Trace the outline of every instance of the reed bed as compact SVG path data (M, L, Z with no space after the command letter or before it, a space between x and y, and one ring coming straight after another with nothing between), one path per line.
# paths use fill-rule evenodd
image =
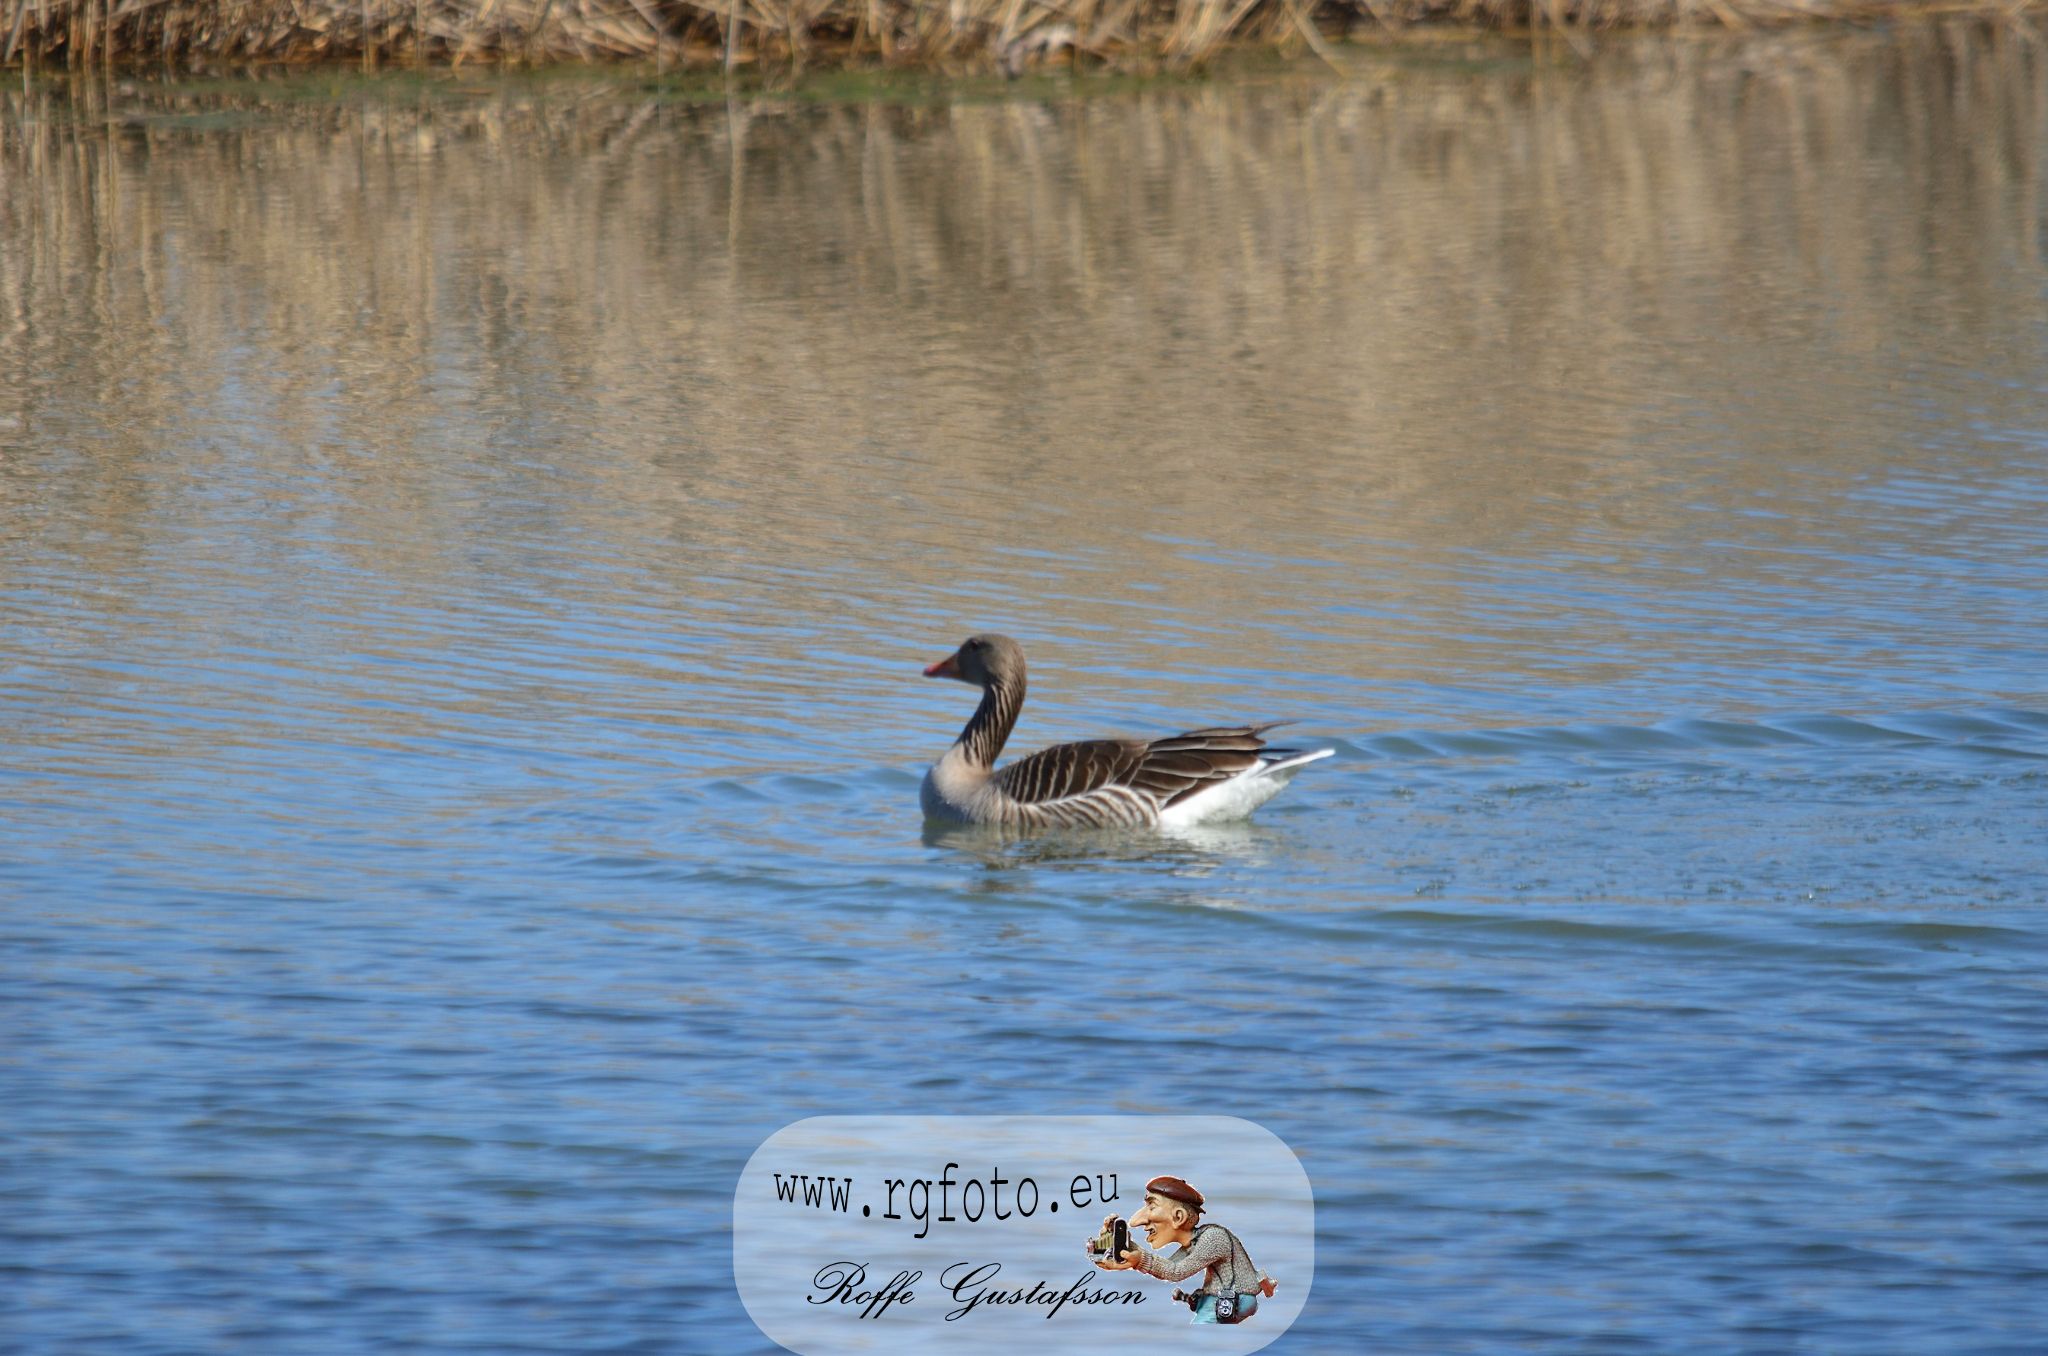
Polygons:
M650 60L691 66L773 63L776 69L872 62L941 69L1019 70L1056 62L1091 62L1124 69L1197 66L1231 43L1305 46L1331 58L1331 41L1359 32L1392 33L1413 25L1455 25L1535 32L1554 30L1577 42L1588 31L1624 26L1716 25L1731 28L1933 11L1975 10L2018 21L2046 0L1519 0L0 0L5 61L63 65L133 63L207 59L443 63Z

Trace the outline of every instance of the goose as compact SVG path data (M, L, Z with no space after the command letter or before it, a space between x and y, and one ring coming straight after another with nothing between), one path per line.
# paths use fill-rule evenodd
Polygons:
M958 739L928 771L921 788L922 807L928 819L1032 831L1067 828L1178 828L1244 817L1278 793L1302 766L1335 753L1333 747L1308 751L1266 748L1264 733L1285 721L1200 729L1161 739L1106 739L1056 745L997 769L995 763L1017 720L1027 689L1022 645L1005 635L983 634L970 637L951 655L924 669L924 677L953 679L982 688L982 699Z

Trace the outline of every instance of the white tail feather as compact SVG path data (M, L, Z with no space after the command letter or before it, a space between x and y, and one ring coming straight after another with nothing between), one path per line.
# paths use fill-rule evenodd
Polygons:
M1301 753L1290 753L1269 762L1265 759L1235 776L1167 808L1160 813L1159 822L1162 827L1181 827L1218 822L1245 817L1276 795L1304 765L1334 755L1335 749L1327 748Z

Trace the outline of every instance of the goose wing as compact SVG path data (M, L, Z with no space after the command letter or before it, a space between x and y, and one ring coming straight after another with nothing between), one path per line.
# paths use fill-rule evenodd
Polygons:
M1140 766L1149 746L1139 740L1095 740L1053 746L1012 763L994 773L992 784L1013 802L1030 805L1082 796L1113 785L1128 784L1128 778Z
M992 782L1005 795L1020 804L1037 804L1083 796L1114 786L1144 792L1165 807L1256 766L1266 745L1262 734L1283 721L1241 726L1204 728L1157 740L1096 740L1054 746L1014 762L995 773Z
M1146 745L1145 755L1133 775L1131 784L1156 796L1165 808L1243 773L1260 763L1266 747L1263 733L1284 721L1231 727L1211 727L1157 740Z

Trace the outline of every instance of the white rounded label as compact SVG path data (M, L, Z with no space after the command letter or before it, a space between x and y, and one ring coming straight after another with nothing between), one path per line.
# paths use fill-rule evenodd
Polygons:
M1253 1352L1281 1334L1301 1312L1314 1272L1314 1206L1308 1177L1286 1143L1252 1121L1220 1116L979 1117L832 1116L802 1120L775 1133L755 1151L740 1178L734 1206L734 1271L743 1305L769 1339L804 1356L956 1349L963 1341L983 1350L1061 1352L1130 1341L1149 1351Z

